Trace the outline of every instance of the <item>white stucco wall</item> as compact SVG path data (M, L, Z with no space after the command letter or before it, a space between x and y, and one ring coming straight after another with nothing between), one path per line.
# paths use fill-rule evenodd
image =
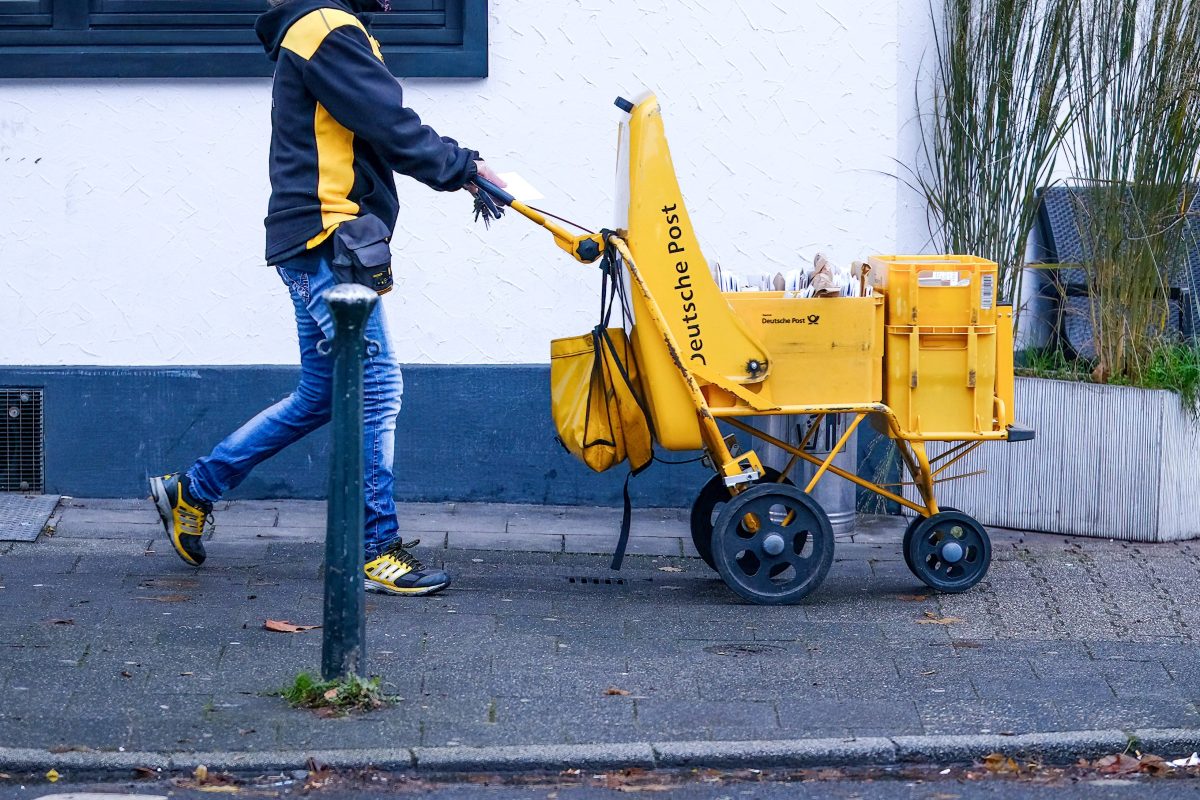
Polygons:
M780 3L772 0L580 0L558 3L491 0L489 79L405 81L408 101L436 129L482 151L498 169L519 171L547 194L544 207L598 228L611 221L618 93L631 98L647 87L659 94L681 184L707 255L738 271L795 269L823 248L842 261L923 243L923 212L889 174L912 157L912 78L929 37L927 0ZM262 220L268 195L269 82L265 80L0 81L0 216L5 222L0 264L0 364L172 365L293 363L296 359L290 304L279 280L262 262ZM411 181L401 181L401 220L395 235L397 290L383 299L401 361L425 363L544 363L550 338L582 332L594 323L598 280L594 269L578 266L555 248L547 234L513 215L488 231L472 223L466 194L438 195Z

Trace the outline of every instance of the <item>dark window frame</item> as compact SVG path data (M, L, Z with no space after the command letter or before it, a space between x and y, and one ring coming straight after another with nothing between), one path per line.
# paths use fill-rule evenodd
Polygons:
M253 32L253 17L267 5L257 0L0 0L0 78L133 78L270 77L274 67ZM374 14L370 31L379 40L390 71L401 77L487 77L487 0L393 0L394 13Z

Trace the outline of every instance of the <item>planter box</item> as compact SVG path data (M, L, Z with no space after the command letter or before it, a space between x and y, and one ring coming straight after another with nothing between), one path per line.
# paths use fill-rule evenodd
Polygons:
M1016 382L1016 418L1037 431L1034 442L987 443L948 470L947 475L987 470L986 474L937 485L938 503L961 509L987 525L1034 531L1145 542L1163 542L1200 538L1200 430L1173 392L1019 377ZM946 449L932 442L930 454Z

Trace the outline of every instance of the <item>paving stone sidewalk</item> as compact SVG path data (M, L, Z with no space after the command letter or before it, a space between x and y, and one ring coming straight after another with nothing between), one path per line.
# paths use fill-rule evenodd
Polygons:
M368 598L368 664L403 701L388 710L343 720L290 709L268 693L320 662L320 631L284 635L262 629L267 618L317 625L321 618L323 506L298 501L222 503L205 567L189 569L173 555L146 500L65 500L37 543L0 543L0 746L182 751L725 740L1173 728L1200 729L1200 653L1193 634L1200 619L1200 545L1153 546L994 531L994 562L987 581L965 595L930 595L908 572L899 553L902 519L874 517L860 519L859 535L840 542L825 586L799 607L760 607L741 603L693 553L681 510L639 510L627 567L612 574L607 561L620 512L609 509L437 504L404 506L401 528L422 540L421 556L454 572L454 588L430 599Z

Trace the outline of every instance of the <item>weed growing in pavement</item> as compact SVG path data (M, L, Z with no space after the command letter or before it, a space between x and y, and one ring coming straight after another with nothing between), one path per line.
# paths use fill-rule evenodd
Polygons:
M320 713L338 716L355 712L363 712L387 707L400 698L385 693L381 687L381 681L379 677L365 678L355 675L343 679L319 680L308 672L300 672L291 683L276 693L294 707L314 709Z

